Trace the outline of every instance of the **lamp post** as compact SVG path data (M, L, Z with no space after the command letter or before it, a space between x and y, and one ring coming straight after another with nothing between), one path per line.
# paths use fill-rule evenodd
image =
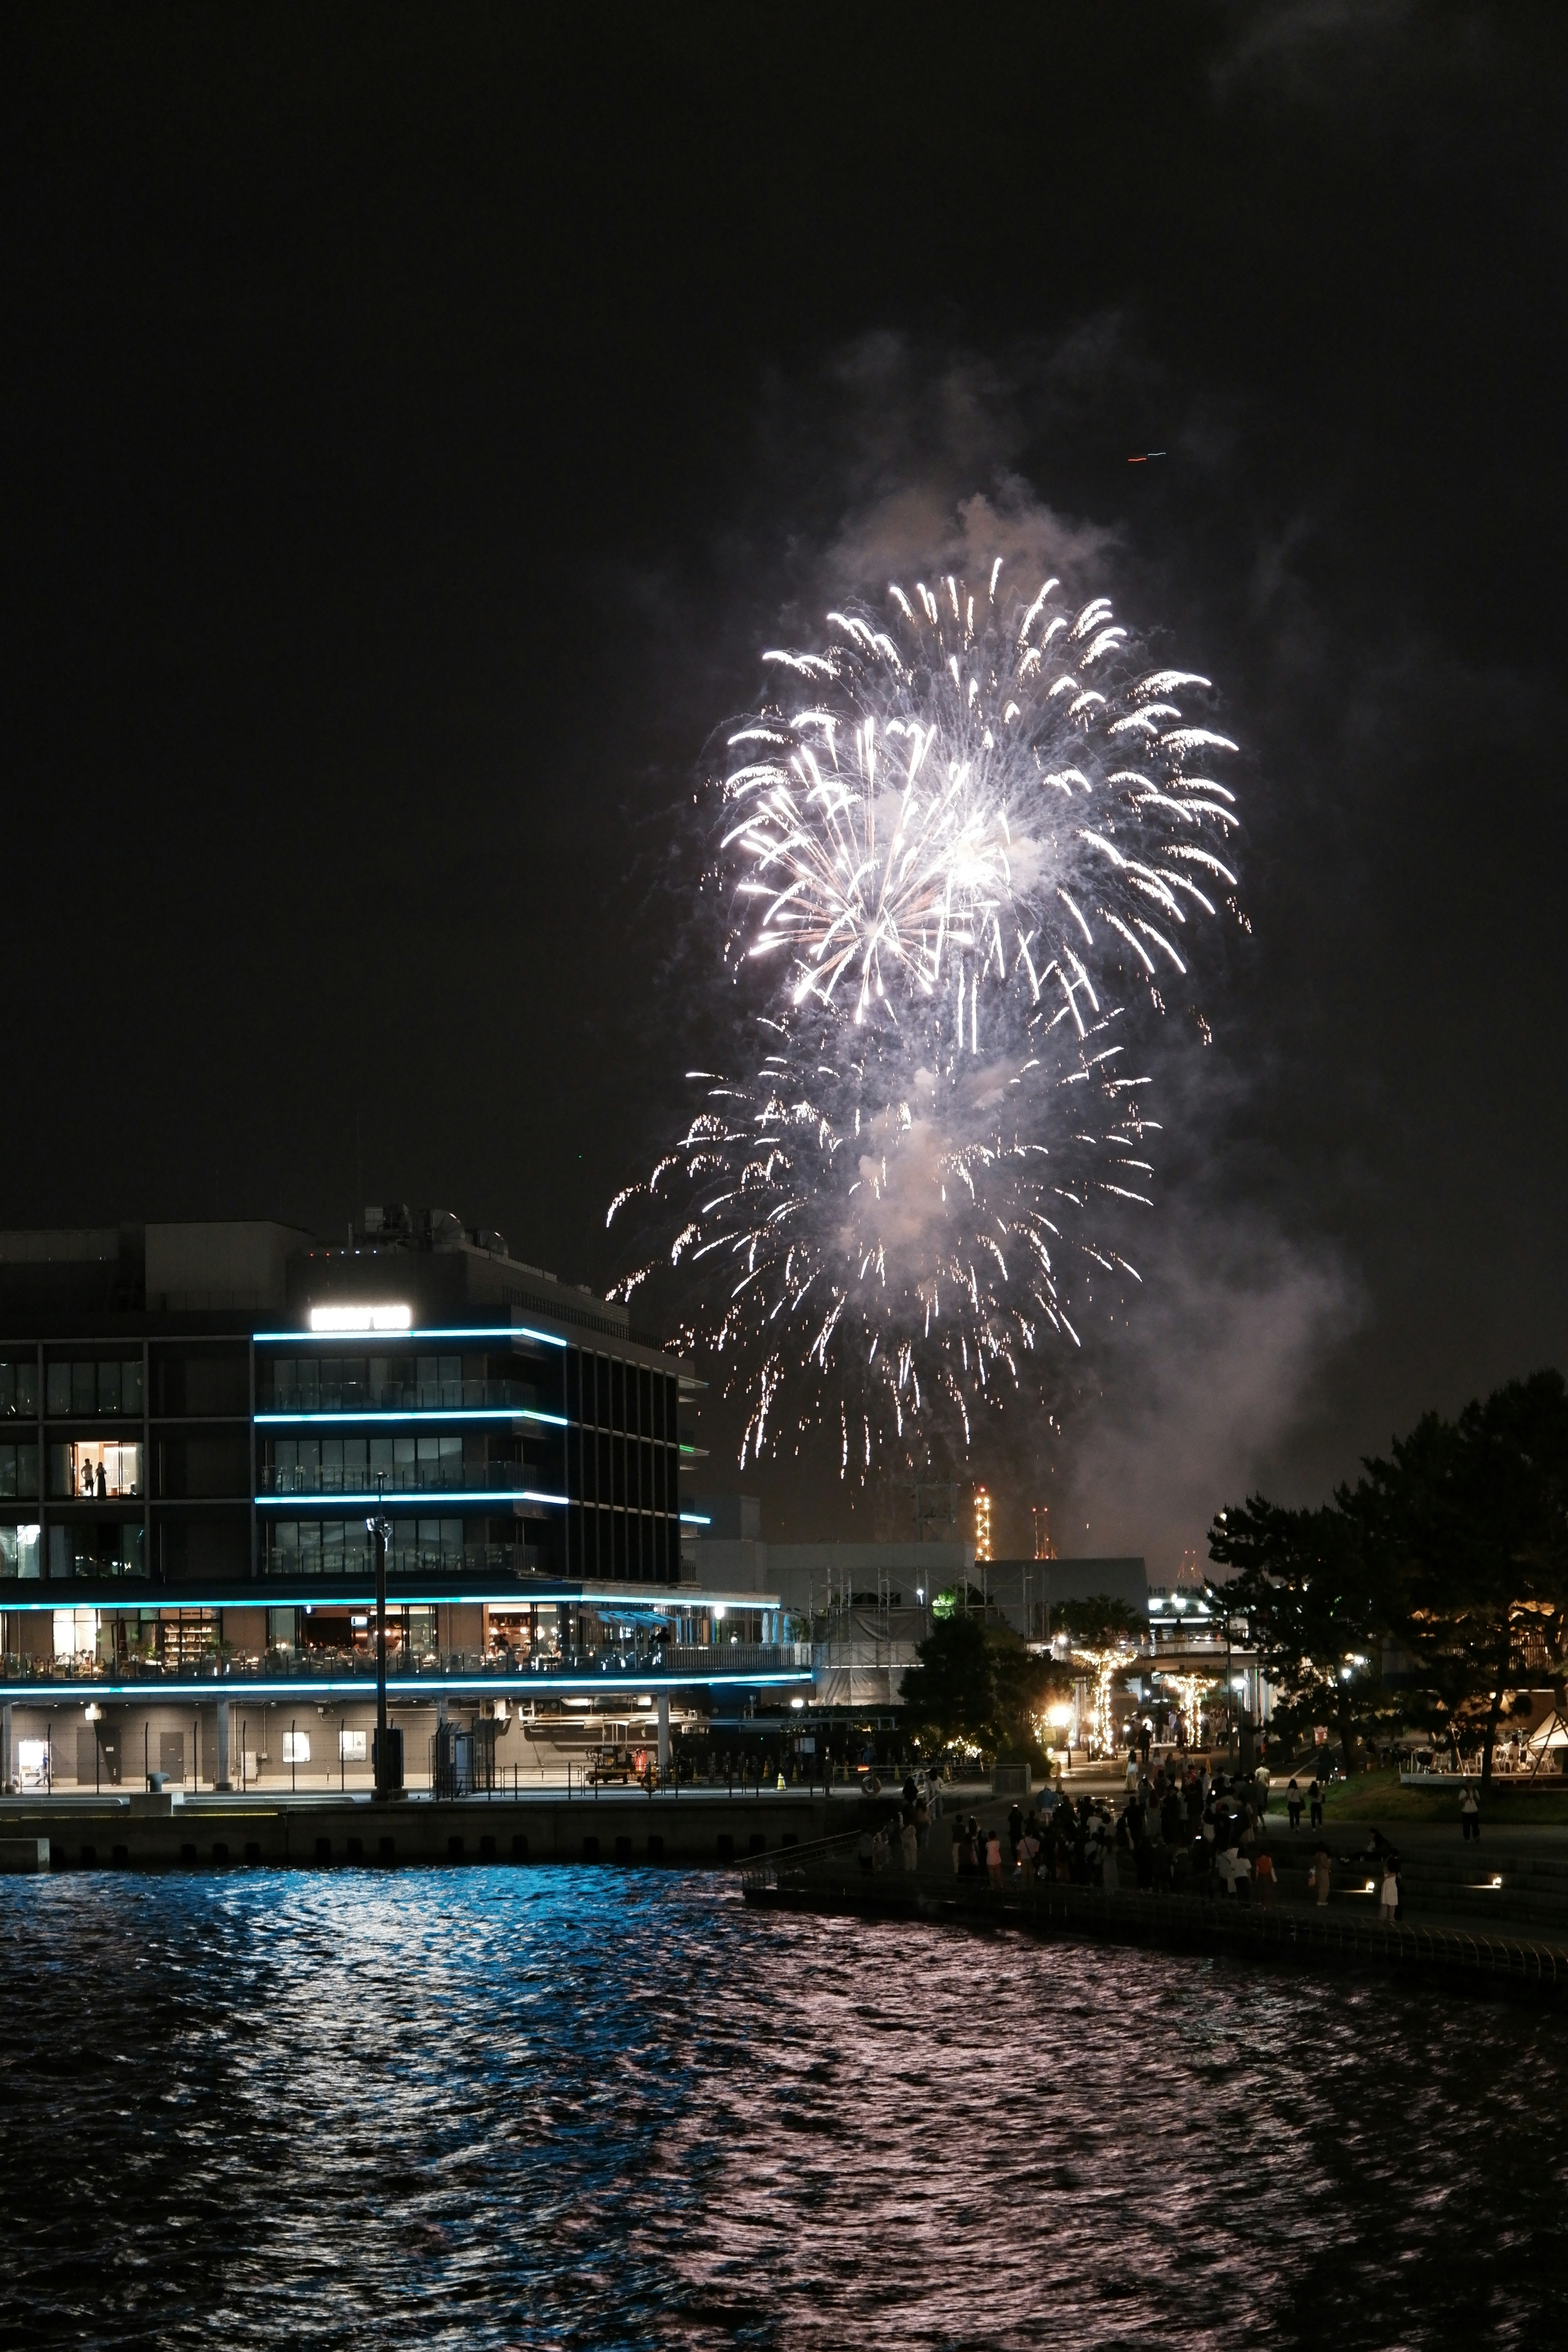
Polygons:
M377 1714L374 1747L374 1801L388 1801L403 1794L401 1733L393 1735L388 1723L386 1680L386 1551L391 1531L390 1521L379 1515L366 1521L374 1547L377 1680ZM384 1473L377 1475L378 1498L384 1495Z

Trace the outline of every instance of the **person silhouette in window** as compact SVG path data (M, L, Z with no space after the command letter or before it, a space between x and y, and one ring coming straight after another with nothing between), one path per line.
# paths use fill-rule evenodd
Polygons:
M97 1467L97 1495L100 1499L108 1499L108 1488L104 1463L100 1460Z
M81 1475L81 1492L85 1497L90 1498L94 1491L92 1466L90 1463L84 1463Z

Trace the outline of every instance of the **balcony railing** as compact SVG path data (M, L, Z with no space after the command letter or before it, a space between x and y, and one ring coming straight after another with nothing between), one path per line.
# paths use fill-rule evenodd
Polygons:
M661 1646L658 1644L552 1652L523 1658L493 1653L393 1650L388 1655L388 1681L401 1687L457 1678L469 1680L526 1677L542 1686L556 1677L598 1675L634 1681L645 1675L680 1675L700 1680L721 1674L763 1675L808 1669L813 1659L809 1643ZM373 1691L377 1675L374 1647L364 1650L299 1649L279 1646L259 1654L224 1656L213 1650L184 1662L136 1656L108 1662L88 1654L43 1660L9 1654L0 1658L0 1673L8 1683L39 1685L90 1682L146 1686L151 1694L164 1683L211 1683L214 1696L279 1681L362 1682Z
M395 1411L512 1410L519 1412L553 1409L531 1383L508 1380L466 1380L419 1383L338 1381L309 1385L277 1386L258 1399L259 1414L332 1412L364 1413Z
M476 1491L515 1493L549 1483L542 1469L521 1463L464 1464L460 1459L385 1465L368 1472L363 1465L262 1466L259 1490L263 1495L284 1496L354 1495Z

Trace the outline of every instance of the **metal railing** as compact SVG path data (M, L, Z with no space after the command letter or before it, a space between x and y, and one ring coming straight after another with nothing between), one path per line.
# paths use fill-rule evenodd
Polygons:
M811 1664L809 1644L790 1643L704 1648L572 1650L519 1658L484 1652L395 1650L388 1654L387 1674L394 1682L435 1682L446 1677L515 1678L524 1675L546 1685L552 1676L598 1675L636 1679L645 1675L709 1676L717 1674L758 1674L805 1669ZM174 1661L134 1654L107 1660L81 1653L71 1658L41 1659L12 1654L0 1657L0 1675L8 1682L40 1685L108 1680L153 1685L168 1681L210 1681L216 1686L285 1680L363 1678L374 1687L377 1667L374 1651L279 1647L262 1654L226 1655L215 1650Z
M523 1463L466 1463L459 1457L378 1466L373 1473L363 1465L262 1465L260 1492L276 1496L340 1494L362 1496L374 1489L387 1493L431 1493L483 1488L488 1491L517 1492L538 1481L544 1473Z
M276 1387L258 1399L260 1413L283 1412L409 1411L507 1409L521 1412L552 1410L533 1384L509 1380L471 1379L422 1383L348 1381Z

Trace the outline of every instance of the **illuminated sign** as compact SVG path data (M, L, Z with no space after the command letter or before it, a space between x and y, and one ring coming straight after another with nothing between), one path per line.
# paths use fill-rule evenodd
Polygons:
M407 1331L412 1328L412 1310L407 1305L386 1304L382 1305L317 1307L310 1310L310 1329L316 1332L377 1332Z

